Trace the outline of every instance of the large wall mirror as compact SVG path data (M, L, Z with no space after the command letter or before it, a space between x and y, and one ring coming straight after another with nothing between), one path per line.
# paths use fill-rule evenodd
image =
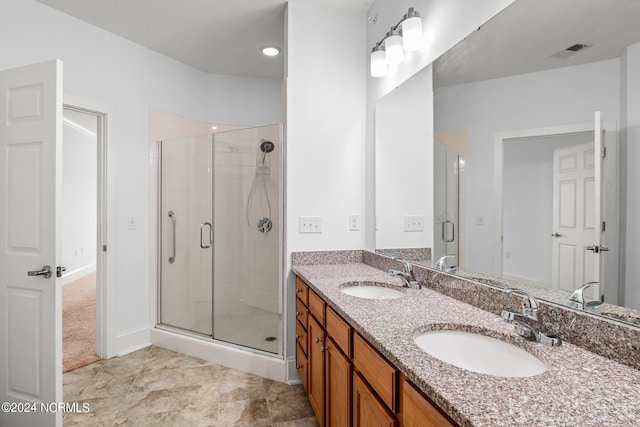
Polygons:
M385 162L384 150L390 150L389 135L403 135L388 111L393 104L396 117L416 99L434 98L433 137L427 142L416 142L420 147L431 146L423 162L435 165L428 179L418 186L420 177L393 161L404 180L393 183L421 196L428 193L430 199L423 240L407 242L407 228L392 233L376 228L376 249L429 247L431 267L440 259L439 268L493 285L524 288L537 297L640 325L640 271L628 263L630 255L640 253L640 235L633 235L636 218L640 218L640 197L635 188L635 160L640 161L634 139L640 119L640 5L640 0L622 0L614 2L575 0L518 0L436 60L428 72L433 74L433 86L411 79L376 104L376 211L393 203L395 209L407 211L400 198L391 196L391 190L379 191L377 187L386 183L377 172L393 165ZM575 291L590 282L583 292Z

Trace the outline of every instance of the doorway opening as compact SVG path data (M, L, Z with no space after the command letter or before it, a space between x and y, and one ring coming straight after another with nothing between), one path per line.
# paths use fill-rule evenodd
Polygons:
M60 274L62 287L63 337L63 372L70 371L101 359L101 350L100 346L102 317L98 309L103 281L102 240L101 228L102 224L104 171L103 165L105 114L65 104L63 109L62 180L62 261L64 266Z

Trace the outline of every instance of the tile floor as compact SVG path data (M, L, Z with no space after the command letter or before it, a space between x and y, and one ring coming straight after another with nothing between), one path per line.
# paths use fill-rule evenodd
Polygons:
M63 420L64 426L198 426L298 426L302 427L318 425L301 385L291 386L245 373L157 347L148 347L125 356L97 362L64 374L63 379L64 402L89 403L90 411L86 413L66 413Z

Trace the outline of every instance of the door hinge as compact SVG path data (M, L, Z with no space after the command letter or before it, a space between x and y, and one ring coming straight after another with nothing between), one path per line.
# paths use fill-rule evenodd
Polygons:
M606 231L606 222L604 221L602 221L602 226L601 231L604 232Z
M57 266L56 269L56 275L58 278L62 277L62 273L66 271L66 267L62 266Z
M606 158L606 146L603 146L602 149L602 158Z
M103 244L102 248L103 252L107 252L107 245L105 244Z

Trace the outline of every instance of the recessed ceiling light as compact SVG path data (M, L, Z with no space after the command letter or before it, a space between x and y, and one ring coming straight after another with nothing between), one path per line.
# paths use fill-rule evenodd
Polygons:
M267 56L276 56L280 53L280 49L277 47L272 46L268 46L263 48L262 49L262 53Z
M211 126L212 131L213 130L217 130L217 126Z

